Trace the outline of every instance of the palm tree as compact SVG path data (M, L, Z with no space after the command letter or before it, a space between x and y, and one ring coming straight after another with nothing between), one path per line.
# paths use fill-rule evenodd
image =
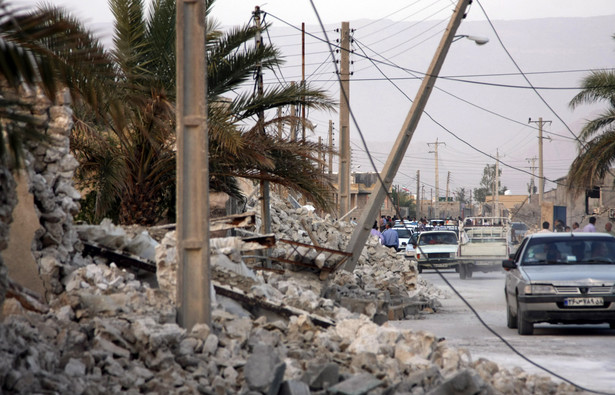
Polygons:
M596 118L587 122L579 134L580 146L578 155L571 165L568 176L568 184L573 193L578 194L600 183L615 161L615 73L611 70L598 70L591 73L581 81L583 89L570 101L570 106L574 109L583 104L590 104L600 102L606 102L608 107Z
M96 210L95 220L108 215L116 207L119 222L150 224L173 212L175 183L174 117L175 69L175 0L155 0L146 19L142 0L111 0L110 4L115 18L114 49L112 53L119 74L114 87L112 110L102 123L86 111L77 113L79 118L71 144L75 155L82 165L78 172L82 186L91 190L89 198ZM255 123L256 114L283 106L302 103L310 108L330 108L331 104L323 92L305 87L292 86L271 88L258 96L246 92L230 99L225 96L251 78L258 64L267 67L278 66L281 62L278 51L269 45L253 48L247 46L257 33L256 28L247 26L233 29L227 33L218 32L208 22L208 119L210 142L210 186L212 190L223 191L237 197L241 196L235 177L270 180L301 192L323 207L327 206L328 188L317 175L315 144L307 142L298 143L278 138L276 133L269 132L271 124L296 121L295 117L272 118L265 121L265 134Z

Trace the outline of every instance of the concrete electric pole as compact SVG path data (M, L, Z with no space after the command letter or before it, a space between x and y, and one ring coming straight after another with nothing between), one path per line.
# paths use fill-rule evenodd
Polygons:
M416 217L418 221L421 217L421 206L420 185L420 170L417 170L417 174L416 178L417 182L416 191Z
M332 163L333 163L332 159L334 150L333 147L333 124L332 120L329 120L328 139L328 173L330 177L332 173Z
M535 183L534 180L534 176L536 168L535 163L537 159L536 157L531 157L533 158L526 158L527 162L531 162L530 170L532 174L531 180L530 182L529 199L530 203L532 200L532 196L534 193L534 188Z
M195 324L202 323L211 326L211 308L209 250L208 141L206 92L207 92L206 77L207 64L205 50L206 46L205 33L204 0L189 2L176 2L176 119L177 141L177 241L178 260L177 281L177 318L178 324L189 331Z
M443 142L438 142L437 138L435 143L427 143L428 146L434 145L434 151L428 151L435 154L435 206L434 217L438 220L440 215L439 210L439 173L438 150L438 145L442 144L447 145Z
M392 151L387 160L380 175L382 183L378 182L370 196L369 200L360 217L359 225L355 227L346 251L353 253L351 259L345 264L344 269L348 271L353 271L370 233L371 227L393 181L423 112L455 34L469 4L471 0L459 0L454 13L445 31L430 65L428 69L401 129Z
M496 155L495 176L495 208L494 213L496 217L500 217L499 195L499 149L496 149Z
M349 22L342 22L340 45L340 52L341 56L340 63L340 123L340 162L338 180L339 214L339 218L343 217L350 211L350 148L349 117L349 102L350 98L349 91L349 77L350 79L349 67L350 35Z
M528 123L538 123L538 129L539 133L538 137L539 143L539 186L539 203L541 206L543 202L544 186L544 180L543 157L543 126L546 122L550 124L553 121L544 121L540 116L538 121L532 121L530 117Z

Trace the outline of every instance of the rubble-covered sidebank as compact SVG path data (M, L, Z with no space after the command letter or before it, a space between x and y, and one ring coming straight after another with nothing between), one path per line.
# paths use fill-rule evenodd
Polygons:
M487 360L474 361L469 353L450 348L434 334L401 329L373 323L379 309L378 298L388 296L397 299L438 300L432 288L418 277L414 263L398 258L388 250L370 240L354 273L339 271L323 282L311 272L286 270L283 274L247 271L239 251L241 241L235 238L212 240L212 278L221 284L238 289L254 300L265 300L305 311L285 319L247 309L232 299L218 295L214 296L211 326L201 324L186 330L175 324L175 278L176 254L174 233L168 233L156 248L159 288L136 279L135 275L99 258L80 258L61 280L64 291L50 302L50 312L43 314L28 312L14 299L7 300L4 306L5 319L0 328L0 388L6 393L73 393L78 394L127 393L282 394L498 394L566 394L574 392L573 386L555 383L545 376L530 375L521 370L508 371ZM328 248L342 249L352 228L347 224L316 217L300 209L293 210L278 202L273 205L276 237L309 242L310 232L316 242ZM361 305L362 311L352 311L342 306L341 299L349 297L375 301ZM329 318L335 325L317 325L312 318L315 314ZM281 245L272 254L286 254Z
M520 371L508 371L487 360L472 361L470 355L448 347L433 334L399 329L373 323L368 317L334 306L332 316L337 324L328 328L317 327L307 316L296 316L287 321L282 320L268 321L265 316L255 319L239 312L231 314L232 307L221 308L228 302L220 301L213 313L212 326L198 325L188 331L176 325L173 304L166 293L135 280L133 275L112 265L92 264L74 271L66 281L66 292L52 303L50 313L43 315L23 311L14 299L6 300L5 311L8 316L0 327L0 380L3 392L24 393L72 393L79 394L126 393L194 393L217 394L251 393L288 394L322 393L477 394L550 394L574 392L572 387Z

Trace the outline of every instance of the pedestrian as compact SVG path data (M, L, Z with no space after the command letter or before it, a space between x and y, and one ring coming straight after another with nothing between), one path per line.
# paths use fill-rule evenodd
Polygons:
M370 232L371 235L378 237L379 243L382 244L384 243L384 239L382 234L378 229L378 223L379 222L375 221L373 226Z
M570 226L566 225L564 229L565 232L571 232L572 230Z
M595 228L596 218L593 216L589 218L589 223L583 227L583 232L596 232L596 226Z
M382 233L383 239L383 245L386 247L392 248L396 250L397 251L399 244L399 237L397 231L393 230L390 222L387 222L385 231Z
M580 232L581 230L580 231L580 226L578 222L574 222L572 226L572 232Z
M542 229L537 233L551 233L550 229L549 231L550 223L548 221L544 221L542 224Z
M615 236L615 232L612 229L612 224L611 222L607 222L605 225L605 232L614 236Z
M563 232L564 230L564 223L560 220L558 218L555 222L554 227L554 231L557 232Z

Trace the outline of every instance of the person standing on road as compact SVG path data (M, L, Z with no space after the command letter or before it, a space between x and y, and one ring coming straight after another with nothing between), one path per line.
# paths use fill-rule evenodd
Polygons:
M580 226L578 222L574 222L572 226L572 232L580 232L581 230L580 231Z
M537 233L551 233L551 231L549 229L550 223L548 221L544 221L542 224L542 230L541 230Z
M391 224L392 223L387 222L385 231L382 234L384 242L383 243L386 247L393 248L397 250L399 243L399 237L397 231L393 230Z
M384 240L382 233L378 230L378 224L376 220L370 232L371 235L378 237L380 244L383 244Z
M605 232L611 235L615 236L615 232L612 229L612 224L611 222L607 222L605 225Z
M583 227L583 232L596 232L596 226L595 228L596 218L592 216L592 217L589 218L589 223Z

